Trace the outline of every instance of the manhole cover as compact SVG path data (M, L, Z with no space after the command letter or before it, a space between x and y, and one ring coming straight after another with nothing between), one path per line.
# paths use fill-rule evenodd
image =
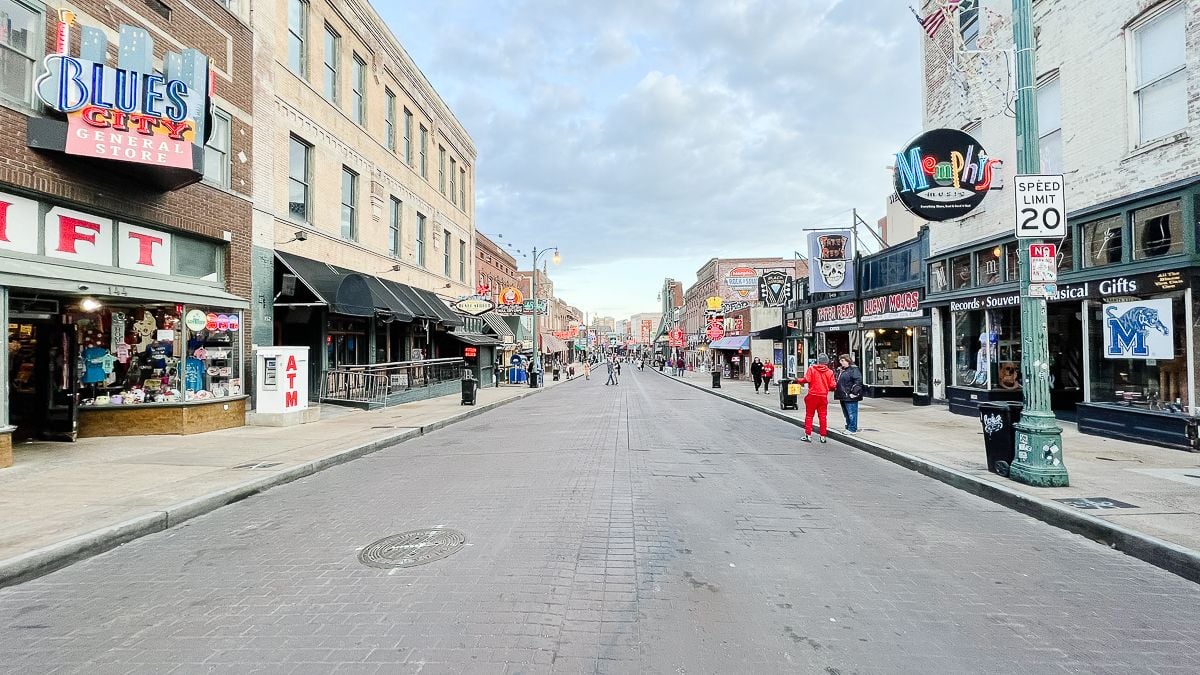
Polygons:
M363 564L378 568L403 568L421 565L447 557L459 551L466 543L465 534L456 530L439 528L418 530L392 535L371 543L360 552L359 559Z

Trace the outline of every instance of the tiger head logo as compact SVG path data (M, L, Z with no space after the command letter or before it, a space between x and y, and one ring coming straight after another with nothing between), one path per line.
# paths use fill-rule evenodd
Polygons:
M1146 307L1133 307L1118 316L1116 307L1110 306L1104 309L1111 335L1108 351L1109 356L1118 356L1149 357L1150 350L1146 342L1149 331L1153 329L1168 337L1172 332L1161 320L1157 309Z

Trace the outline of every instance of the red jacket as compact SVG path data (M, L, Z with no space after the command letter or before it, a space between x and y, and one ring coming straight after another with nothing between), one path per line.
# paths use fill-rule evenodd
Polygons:
M823 364L816 364L809 367L802 378L800 379L800 383L809 385L809 389L807 395L816 396L827 396L834 388L836 383L836 379L832 370L827 366Z
M764 362L762 367L761 374L764 379L768 379L772 378L775 368L772 362Z

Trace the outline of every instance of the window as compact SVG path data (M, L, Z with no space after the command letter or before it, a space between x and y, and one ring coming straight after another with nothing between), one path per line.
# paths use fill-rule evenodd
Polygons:
M396 149L396 137L395 133L396 117L396 98L394 93L389 89L385 89L386 108L385 115L385 142L388 149L394 152Z
M324 85L324 94L328 100L336 104L340 102L339 93L339 78L338 67L339 59L340 37L327 23L325 29Z
M465 198L466 173L465 169L460 169L459 192L459 204L465 213L467 209L467 202Z
M352 61L352 112L355 122L361 125L365 125L366 113L366 62L355 52Z
M978 40L980 29L978 0L963 0L959 6L959 29L965 50L978 50Z
M949 284L946 269L946 261L933 262L929 267L929 288L931 293L936 293L943 292L949 289Z
M223 261L223 255L224 247L214 242L177 236L172 239L172 255L174 259L174 274L191 278L213 281L219 281L224 268Z
M976 284L982 286L999 284L1002 280L1002 271L1003 249L998 245L992 248L976 252L976 271L977 275Z
M230 187L231 162L230 158L231 136L231 118L229 114L215 107L212 110L212 132L209 140L205 147L204 170L204 180L214 185L225 188Z
M308 65L306 45L309 3L305 0L289 0L288 7L288 63L291 70L298 75L307 79L308 75Z
M1057 268L1060 273L1074 270L1073 231L1073 227L1067 226L1065 236L1059 243L1058 262Z
M1154 410L1166 413L1186 413L1190 402L1187 368L1188 336L1185 298L1182 291L1145 298L1171 301L1171 312L1160 311L1156 318L1165 327L1171 327L1175 358L1136 359L1109 356L1104 339L1104 325L1108 318L1103 301L1088 301L1090 356L1088 365L1090 372L1090 401L1096 403L1110 403L1137 410Z
M1122 256L1122 236L1123 224L1121 215L1116 215L1102 220L1082 225L1083 261L1083 267L1088 268L1097 267L1121 262Z
M426 224L426 216L418 212L417 217L416 243L417 263L423 267L426 265L426 250L425 246Z
M1165 137L1184 128L1188 121L1185 33L1185 3L1181 2L1133 30L1133 43L1135 67L1134 79L1135 83L1134 93L1138 123L1138 146Z
M451 233L447 230L443 230L444 274L448 278L451 274Z
M289 217L298 222L307 223L311 222L310 186L311 166L310 154L312 146L293 135L290 139L289 156Z
M1019 275L1020 247L1017 242L1011 242L1005 245L1006 265L1006 281L1019 281Z
M444 196L446 193L446 151L443 146L439 146L439 190Z
M402 252L401 239L402 202L394 196L390 198L389 221L389 254L395 257L400 257Z
M459 239L459 269L458 276L461 281L465 281L466 271L466 262L467 254L466 241Z
M951 281L953 289L960 289L970 286L971 280L971 261L969 255L963 255L951 259Z
M3 15L5 30L0 31L0 96L11 101L24 104L32 104L32 85L36 62L44 51L43 33L44 19L40 13L15 0L0 0L0 11Z
M1133 255L1135 259L1141 259L1183 253L1181 200L1169 202L1137 210L1133 214Z
M420 125L420 145L419 149L420 157L420 175L424 178L428 178L428 162L427 157L428 131L424 125Z
M457 179L457 163L455 159L451 157L450 161L449 180L449 194L452 204L456 205L458 204L456 183Z
M342 174L341 221L341 238L352 241L357 241L357 200L358 174L343 166Z
M1061 124L1061 79L1056 76L1037 88L1037 104L1041 169L1044 174L1063 174L1063 142Z
M406 108L404 110L404 160L411 168L413 161L413 141L412 137L413 125L413 113Z

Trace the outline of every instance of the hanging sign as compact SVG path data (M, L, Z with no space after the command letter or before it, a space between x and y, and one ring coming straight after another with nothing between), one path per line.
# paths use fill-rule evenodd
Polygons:
M852 234L848 229L839 231L809 232L809 241L810 261L816 261L816 265L809 263L810 291L816 293L831 292L852 292L854 288L854 272Z
M723 299L718 296L711 296L706 299L706 309L710 311L718 312L722 310Z
M786 272L779 270L770 270L762 274L759 278L759 298L768 306L780 306L791 300L792 290L792 279Z
M504 306L518 306L522 305L524 298L522 293L518 288L509 286L501 289L498 295L498 304Z
M1173 299L1161 299L1108 303L1103 305L1103 349L1105 359L1153 359L1170 360L1175 358L1173 331Z
M496 304L490 300L479 298L467 298L451 303L451 307L455 310L464 314L475 316L479 316L496 308Z
M1062 239L1066 233L1065 187L1063 175L1019 175L1014 177L1014 186L1016 217L1016 238L1026 238Z
M982 145L967 133L954 129L934 129L920 135L895 156L894 186L896 195L909 211L924 220L939 222L964 218L978 207L993 185L994 175L1002 164L999 160L989 157Z

